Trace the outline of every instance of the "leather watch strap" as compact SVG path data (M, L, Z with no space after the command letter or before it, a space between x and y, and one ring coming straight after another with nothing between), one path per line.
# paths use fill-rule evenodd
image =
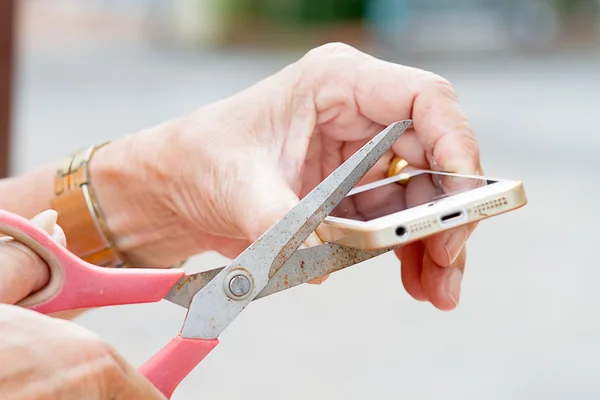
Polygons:
M95 199L89 175L89 163L95 151L107 143L83 149L73 154L64 161L57 171L54 183L55 196L52 202L52 208L58 212L58 223L64 231L66 236L68 249L80 258L95 265L106 267L127 267L123 254L115 247L105 223L105 219Z

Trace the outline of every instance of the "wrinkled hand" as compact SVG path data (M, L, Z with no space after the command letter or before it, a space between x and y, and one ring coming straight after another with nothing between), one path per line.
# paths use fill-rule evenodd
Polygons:
M164 399L163 395L132 366L127 363L114 349L91 332L69 321L44 315L13 305L44 286L49 278L49 270L44 261L28 248L10 238L4 237L0 242L0 398L4 400L16 400L35 399L43 400L66 399L111 399ZM56 212L49 210L38 215L31 220L33 224L49 233L59 243L66 245L63 230L56 223Z
M22 400L29 399L44 400L67 399L112 400L139 400L166 399L163 395L133 367L126 362L115 350L92 333L69 321L51 317L13 305L0 304L0 397L4 400Z
M481 174L478 145L450 83L430 72L382 61L342 44L329 44L313 50L296 62L253 86L229 98L203 107L188 115L116 141L100 150L92 164L92 172L99 200L118 245L134 264L149 266L167 265L204 250L215 250L233 258L294 206L306 194L371 138L392 122L412 118L413 125L363 179L360 184L384 178L391 159L395 153L415 167L467 174ZM395 252L401 261L401 275L405 288L414 298L430 302L439 309L450 310L458 304L465 261L465 243L475 225L438 234L424 241L400 248ZM312 237L309 244L318 243L318 238Z

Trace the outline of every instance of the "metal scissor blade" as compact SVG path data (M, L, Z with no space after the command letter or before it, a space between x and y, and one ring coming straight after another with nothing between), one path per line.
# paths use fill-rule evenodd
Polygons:
M164 299L188 309L194 295L204 287L222 271L226 267L220 267L218 268L193 274L182 277L165 296Z
M254 242L193 297L181 333L182 337L210 339L216 338L237 316L266 286L269 280L328 215L371 168L391 147L413 121L405 120L390 125L362 147L301 200L296 206ZM250 287L239 297L233 300L228 292L231 281L242 276Z
M362 147L302 199L300 203L270 229L255 243L265 245L262 250L266 256L269 252L265 247L280 250L274 256L268 276L270 279L276 272L352 189L382 156L399 138L404 131L411 125L412 121L406 120L390 125Z
M311 248L297 250L269 281L263 290L256 296L254 300L265 297L278 292L307 282L338 271L357 264L390 251L393 248L380 250L363 250L344 246L333 243L330 243Z
M269 281L265 287L253 300L257 300L283 290L288 289L326 275L333 273L385 253L393 249L373 250L362 250L331 243L296 251ZM183 307L188 308L194 295L205 286L225 268L222 267L186 276L180 279L164 298Z

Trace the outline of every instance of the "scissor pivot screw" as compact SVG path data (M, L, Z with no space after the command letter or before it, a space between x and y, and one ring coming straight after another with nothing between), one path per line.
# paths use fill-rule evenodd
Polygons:
M229 279L228 288L227 294L231 297L238 299L242 298L248 294L251 290L252 285L249 277L244 274L240 274L238 273Z

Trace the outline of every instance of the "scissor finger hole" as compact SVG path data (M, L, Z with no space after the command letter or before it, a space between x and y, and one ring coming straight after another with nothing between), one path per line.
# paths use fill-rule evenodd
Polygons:
M48 283L41 289L28 295L28 296L17 303L17 305L25 307L32 307L48 300L58 293L63 282L64 278L62 271L61 264L57 256L24 231L16 227L4 224L0 224L0 234L5 235L1 240L10 240L9 237L18 242L24 245L37 254L47 265L50 271L50 277ZM37 231L37 227L32 229Z

